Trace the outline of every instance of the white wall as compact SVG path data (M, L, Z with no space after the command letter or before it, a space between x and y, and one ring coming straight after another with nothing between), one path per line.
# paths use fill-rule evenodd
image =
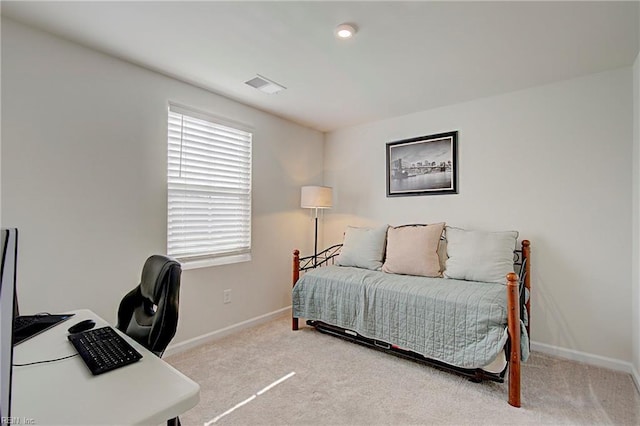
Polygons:
M326 244L340 242L345 225L424 223L445 221L451 225L484 230L517 230L532 243L532 340L545 344L623 361L628 365L631 360L631 264L631 223L632 85L631 67L581 78L340 130L327 135L325 147L325 184L335 187L335 208L327 212ZM386 198L385 193L385 142L452 130L459 130L459 195Z
M306 212L299 208L299 186L322 183L323 134L302 127L206 91L3 19L2 24L2 225L20 228L19 291L22 312L63 311L87 306L109 321L115 321L118 304L123 295L138 283L142 266L149 254L166 252L166 115L169 100L250 125L255 129L253 147L253 258L251 262L183 272L179 329L174 344L290 305L290 263L292 249L312 247L312 224ZM232 289L232 303L223 305L223 289Z
M633 152L632 159L633 165L632 194L632 239L633 243L632 258L632 288L633 292L632 297L632 344L633 376L637 387L640 392L640 54L637 55L633 67ZM638 8L638 22L640 28L640 8Z
M634 377L639 390L640 390L640 53L636 58L633 68L633 129L634 133L633 140L633 160L632 215L633 221L632 234L633 240L632 263L632 283L633 287L632 306L632 312L633 316L632 323L633 363L634 369Z

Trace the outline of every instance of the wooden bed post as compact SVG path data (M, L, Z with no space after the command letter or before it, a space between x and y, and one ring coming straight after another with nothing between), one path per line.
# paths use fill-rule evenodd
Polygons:
M520 273L525 273L525 287L528 292L528 298L525 305L526 306L527 316L528 320L526 326L527 335L529 336L529 344L531 340L530 338L531 312L530 304L531 300L531 286L530 282L531 276L530 270L531 266L530 249L530 240L522 240L522 246L523 262L526 258L525 271Z
M294 287L299 278L299 250L295 249L293 253L292 277L293 277L292 287ZM293 317L293 305L292 307L292 330L298 330L299 327L298 322L298 318Z
M507 274L507 308L508 330L510 338L509 371L509 394L508 401L510 405L517 407L521 407L520 388L520 367L521 357L520 342L521 338L520 329L520 312L518 282L518 276L514 273Z

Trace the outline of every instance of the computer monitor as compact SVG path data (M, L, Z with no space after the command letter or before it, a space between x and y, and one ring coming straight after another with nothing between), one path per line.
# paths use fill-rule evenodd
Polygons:
M11 409L11 387L13 352L12 336L14 315L17 310L15 291L16 287L17 257L17 243L18 231L14 228L0 230L0 240L1 244L0 253L0 347L0 423L4 426L10 423Z

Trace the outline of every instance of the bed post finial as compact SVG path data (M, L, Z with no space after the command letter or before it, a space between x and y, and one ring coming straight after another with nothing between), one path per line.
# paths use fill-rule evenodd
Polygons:
M300 265L299 255L300 253L298 249L293 250L292 276L292 287L294 287L299 278L299 263ZM292 330L298 330L299 326L298 325L298 318L293 317L293 311L292 312ZM293 310L293 305L291 309Z
M518 276L512 272L506 275L507 283L507 310L508 330L510 338L509 369L509 404L515 407L521 407L520 390L520 356L521 358L520 343L521 338L520 329L520 314Z

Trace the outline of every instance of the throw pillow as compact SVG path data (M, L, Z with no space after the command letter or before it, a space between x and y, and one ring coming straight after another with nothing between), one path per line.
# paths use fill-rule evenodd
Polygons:
M385 250L386 234L388 225L375 228L361 228L348 226L346 230L342 249L335 263L341 266L350 266L374 270L378 270L381 268Z
M491 282L506 284L506 275L514 270L514 252L518 235L517 231L494 232L472 231L446 226L447 252L446 268L443 275L448 278L472 281Z
M387 232L387 240L386 259L382 268L383 272L399 274L432 277L441 277L441 269L438 254L438 247L445 223L427 225L416 225L396 227L390 227Z

